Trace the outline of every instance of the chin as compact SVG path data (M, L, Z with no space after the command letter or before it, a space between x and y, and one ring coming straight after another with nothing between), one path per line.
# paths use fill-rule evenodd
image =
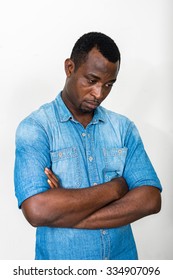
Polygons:
M80 111L84 113L91 113L95 111L92 109L86 109L80 108Z

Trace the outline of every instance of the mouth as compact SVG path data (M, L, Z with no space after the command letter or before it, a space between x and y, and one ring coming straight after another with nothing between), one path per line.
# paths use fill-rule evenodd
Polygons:
M97 108L100 104L99 102L95 101L85 101L86 106L91 109L93 110Z

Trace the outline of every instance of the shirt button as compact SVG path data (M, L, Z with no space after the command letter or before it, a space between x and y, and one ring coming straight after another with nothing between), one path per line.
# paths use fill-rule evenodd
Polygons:
M86 135L86 133L82 133L82 136L85 137Z
M59 157L62 157L63 153L62 155L62 152L60 152L58 153Z
M106 235L106 230L102 230L102 234L105 235Z
M89 158L90 163L91 162L93 161L93 157L91 155Z

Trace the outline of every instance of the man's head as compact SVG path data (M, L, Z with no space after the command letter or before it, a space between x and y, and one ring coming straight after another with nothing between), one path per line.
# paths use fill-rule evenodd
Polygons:
M120 64L120 53L116 45L113 40L104 34L95 32L90 32L92 33L85 34L76 42L73 48L70 58L66 59L65 63L66 81L65 86L62 93L62 97L66 105L75 117L80 114L88 113L92 115L93 112L101 103L107 96L111 90L111 89L117 78L118 73Z
M89 32L80 37L75 44L72 50L70 58L74 62L75 66L75 70L77 70L80 66L82 64L86 61L89 52L94 48L96 48L105 58L114 63L118 61L120 62L120 53L118 48L114 41L111 38L104 34L99 32Z

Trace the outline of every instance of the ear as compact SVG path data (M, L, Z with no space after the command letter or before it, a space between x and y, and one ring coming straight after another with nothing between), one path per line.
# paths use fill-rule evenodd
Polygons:
M66 76L68 77L72 76L71 75L74 71L75 67L74 63L71 59L67 58L69 59L66 59L64 64L65 68Z

